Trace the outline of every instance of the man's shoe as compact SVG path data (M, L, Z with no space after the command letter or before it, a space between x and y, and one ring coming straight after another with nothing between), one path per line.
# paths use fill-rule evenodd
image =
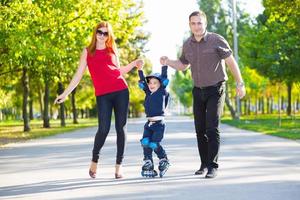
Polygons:
M195 175L200 175L204 174L207 170L207 167L201 165L200 169L195 172Z
M207 173L205 177L206 178L215 178L217 175L217 168L209 168Z

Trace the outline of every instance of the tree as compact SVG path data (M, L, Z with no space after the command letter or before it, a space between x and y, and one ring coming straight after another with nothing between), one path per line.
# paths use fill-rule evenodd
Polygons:
M178 96L179 100L184 106L188 108L192 106L192 100L193 100L191 91L193 87L192 82L191 72L192 71L188 70L183 72L181 71L176 71L174 76L172 80L171 87L172 91Z
M144 44L149 36L138 28L143 25L143 13L141 9L143 5L132 0L119 1L121 0L103 1L86 0L52 1L39 0L31 1L24 1L14 0L10 1L1 2L0 55L0 74L13 74L13 77L22 77L23 91L22 89L23 102L24 130L29 131L29 124L27 106L29 92L32 97L36 97L39 101L40 109L43 114L44 127L50 127L51 110L49 110L56 95L57 87L62 91L62 85L69 83L78 64L79 56L83 48L87 46L94 27L100 21L107 20L113 25L117 39L118 46L120 50L121 62L126 63L130 60L137 58L144 50ZM74 120L76 117L77 107L75 102L81 102L89 108L94 101L94 96L88 96L88 98L80 98L86 95L82 92L78 91L72 95L71 94ZM90 92L87 88L91 87L91 81L84 81L84 85L78 88ZM61 114L62 126L65 114ZM131 74L128 78L129 80L137 74ZM30 86L36 89L30 91ZM65 110L62 106L60 110Z
M298 0L289 1L269 0L264 0L263 3L265 9L264 13L257 18L258 22L257 26L253 27L251 37L249 34L249 48L251 49L250 56L250 60L251 66L257 70L261 75L266 76L272 81L286 83L288 92L288 103L287 114L291 115L291 97L293 84L299 82L300 72L299 58L300 52L300 45L299 41L300 29L300 1Z

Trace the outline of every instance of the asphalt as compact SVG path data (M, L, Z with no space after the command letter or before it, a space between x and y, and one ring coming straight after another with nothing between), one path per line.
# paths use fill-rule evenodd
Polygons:
M6 145L4 149L0 149L0 199L26 199L77 200L110 199L135 200L140 199L172 199L246 200L299 200L300 196L300 142L264 135L260 133L242 130L225 125L221 125L221 144L218 175L215 179L206 179L202 176L194 176L194 171L198 169L200 164L195 137L193 121L187 117L166 117L167 128L165 138L162 144L166 149L171 165L166 175L162 178L145 179L140 176L140 171L142 163L142 149L139 143L142 134L144 119L130 119L128 124L127 143L123 171L125 178L118 180L114 179L114 168L116 149L116 137L113 125L101 153L96 180L89 178L88 171L96 128L88 128L51 137ZM157 167L158 161L155 157L155 163Z

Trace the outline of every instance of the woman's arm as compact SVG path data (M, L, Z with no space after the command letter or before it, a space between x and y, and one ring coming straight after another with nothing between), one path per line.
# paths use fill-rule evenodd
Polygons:
M76 87L79 83L86 69L87 64L86 60L87 56L87 51L88 50L84 49L81 54L78 68L67 88L66 88L64 92L55 99L54 103L60 103L64 102L66 98Z
M123 75L131 71L136 65L137 60L135 60L133 61L127 65L125 66L120 67L121 74Z
M141 62L143 60L139 59L135 60L128 64L129 65L123 66L120 67L120 64L119 59L117 55L114 56L114 61L116 65L116 66L120 68L121 75L123 75L131 71L137 64L137 62Z

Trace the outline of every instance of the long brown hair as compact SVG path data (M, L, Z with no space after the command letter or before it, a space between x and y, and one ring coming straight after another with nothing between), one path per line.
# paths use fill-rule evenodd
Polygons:
M97 35L97 31L99 28L106 27L108 31L108 38L105 43L106 47L110 53L112 53L117 54L117 50L116 46L115 39L111 25L110 26L109 22L103 21L98 24L97 25L94 29L92 39L88 47L87 47L89 54L94 55L96 49Z

